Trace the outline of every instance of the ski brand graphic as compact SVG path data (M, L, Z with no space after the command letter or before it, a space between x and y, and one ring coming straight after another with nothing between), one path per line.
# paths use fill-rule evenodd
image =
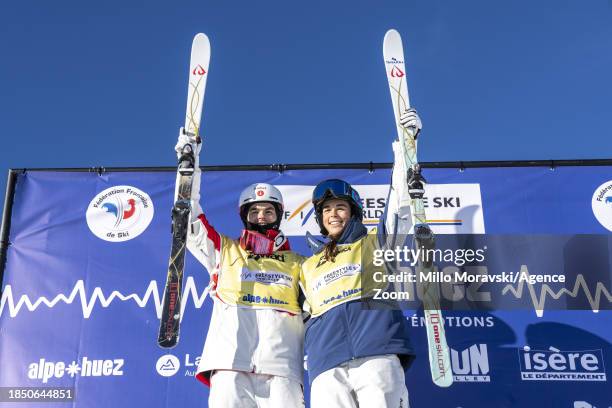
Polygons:
M399 60L395 57L391 57L391 59L389 60L385 60L385 63L388 64L404 64L404 62L403 60Z
M601 225L608 230L612 232L612 180L609 180L598 187L595 191L592 198L592 210L596 218Z
M68 363L61 361L48 361L44 358L30 364L28 366L27 374L29 379L36 380L40 380L44 385L53 379L60 379L66 376L72 378L77 376L84 377L100 377L123 376L124 359L92 359L88 357L82 357L81 360L75 360Z
M451 349L451 360L452 370L454 377L454 381L461 382L490 382L490 368L488 356L487 344L475 344L461 351Z
M175 356L171 354L167 354L162 356L157 360L156 365L156 369L159 375L166 377L170 377L174 375L179 371L180 367L180 363L179 359Z
M402 65L404 64L404 60L398 60L397 58L393 57L389 60L385 60L385 64L393 65L390 71L390 76L394 78L401 78L405 76L405 72L398 66L394 64Z
M205 69L199 64L192 70L192 75L196 75L201 76L205 75L207 73Z
M521 352L519 349L519 356L521 371L521 380L526 381L607 381L607 376L605 371L603 353L601 349L591 350L567 351L562 351L552 346L547 350L531 350L530 346L525 346Z
M390 72L391 77L400 78L405 76L405 74L401 69L396 66L392 66L394 67L391 70L391 74Z
M130 186L113 186L96 195L91 201L86 212L86 218L88 226L92 233L102 240L113 242L124 242L137 237L149 226L154 214L154 205L148 194L137 188Z

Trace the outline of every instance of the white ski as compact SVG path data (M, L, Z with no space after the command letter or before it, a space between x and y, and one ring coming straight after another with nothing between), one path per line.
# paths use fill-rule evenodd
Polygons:
M178 342L181 317L182 292L187 232L190 216L191 207L190 203L195 162L195 146L188 144L182 148L182 155L178 163L174 205L172 212L172 243L166 284L163 299L163 307L158 338L158 344L164 348L174 347ZM189 83L184 132L196 138L197 144L201 142L199 134L206 82L208 75L210 56L210 45L208 37L204 34L200 33L194 37L192 45L189 72Z
M198 33L193 40L191 53L188 95L184 128L186 132L199 136L200 125L203 108L204 97L211 52L210 43L208 37L202 33Z
M383 51L387 77L394 111L396 127L407 171L410 196L409 202L400 203L403 205L410 205L412 209L412 217L416 249L423 247L427 249L434 247L434 237L427 223L423 202L424 184L417 158L417 143L416 134L410 129L406 129L399 123L400 115L410 106L402 41L399 33L391 28L384 37ZM440 387L449 387L453 382L449 349L447 345L442 315L439 300L439 287L435 284L429 284L423 286L423 302L427 334L430 366L433 382ZM432 262L419 262L419 267L426 273L432 270L433 266Z

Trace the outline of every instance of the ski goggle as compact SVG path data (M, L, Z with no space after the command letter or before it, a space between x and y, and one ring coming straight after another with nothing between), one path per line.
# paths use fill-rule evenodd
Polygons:
M353 189L350 184L342 180L336 179L329 179L318 184L313 191L312 200L315 207L319 206L325 200L329 198L333 198L346 199L352 201L359 209L363 209L360 197L356 190Z

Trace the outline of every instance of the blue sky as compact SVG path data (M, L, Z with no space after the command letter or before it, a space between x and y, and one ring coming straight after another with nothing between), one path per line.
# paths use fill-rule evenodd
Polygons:
M185 1L172 3L159 1L53 2L35 0L2 4L0 14L0 136L0 189L4 191L7 168L41 167L142 166L172 166L176 162L172 148L184 117L189 50L193 34L204 31L211 39L212 53L203 119L204 147L201 160L203 165L391 161L390 143L395 134L382 57L382 40L387 29L395 28L403 35L411 100L425 122L420 144L421 161L611 158L612 142L610 127L612 92L612 0L552 0L497 2L487 0L353 1Z

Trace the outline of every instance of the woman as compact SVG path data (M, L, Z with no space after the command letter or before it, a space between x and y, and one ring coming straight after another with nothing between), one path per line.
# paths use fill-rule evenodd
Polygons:
M401 311L368 297L368 293L362 293L362 277L368 272L367 259L380 244L394 239L394 235L409 233L412 224L410 208L399 203L410 203L405 168L398 141L393 146L395 158L391 185L385 212L378 227L369 233L363 224L362 204L358 193L348 183L337 179L325 180L315 187L312 198L317 222L328 242L315 247L315 254L304 262L300 278L312 315L306 325L305 346L308 357L308 372L311 385L311 407L409 407L408 393L405 383L404 372L415 357L409 339L406 320ZM420 120L414 109L402 115L401 125L417 134L421 127Z

